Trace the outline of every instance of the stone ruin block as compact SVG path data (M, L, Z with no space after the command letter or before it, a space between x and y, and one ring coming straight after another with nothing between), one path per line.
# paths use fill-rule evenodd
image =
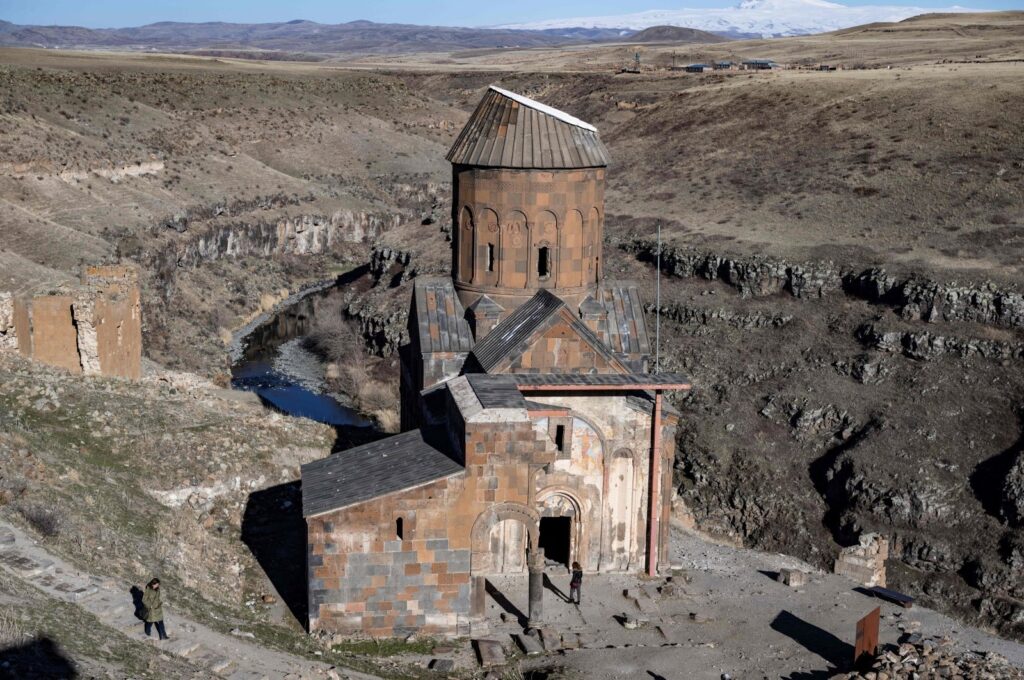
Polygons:
M795 588L805 586L809 577L806 572L797 569L783 568L777 574L776 580L789 586Z
M848 547L843 549L835 562L834 572L847 577L862 584L867 587L880 586L885 587L886 583L885 563L889 551L888 540L875 533L871 533L860 536L859 545Z
M116 376L134 379L141 378L141 307L137 271L131 266L114 265L86 268L81 284L61 286L46 293L16 297L10 293L0 292L0 350L18 350L23 356L79 374Z
M12 350L18 348L17 337L15 323L14 298L10 293L4 292L0 292L0 350Z

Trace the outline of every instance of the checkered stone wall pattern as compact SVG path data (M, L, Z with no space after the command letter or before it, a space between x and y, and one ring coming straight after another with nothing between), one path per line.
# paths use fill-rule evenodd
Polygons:
M601 277L605 168L562 170L519 170L454 166L453 174L454 281L464 305L469 307L483 292L508 309L529 298L538 289L547 288L564 298L582 300L587 291L592 291Z

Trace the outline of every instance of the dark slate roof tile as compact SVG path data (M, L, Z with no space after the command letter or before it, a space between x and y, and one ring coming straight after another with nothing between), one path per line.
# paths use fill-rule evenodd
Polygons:
M420 278L416 280L414 291L414 303L420 347L420 351L425 353L440 352L469 352L473 346L473 336L464 311L450 278Z
M479 342L472 349L473 356L484 371L489 371L496 367L507 357L520 350L522 343L551 316L564 306L562 300L545 290L541 290L495 327Z
M532 385L539 385L552 386L565 385L606 386L611 388L623 386L638 385L673 385L690 384L690 380L681 374L675 373L665 373L651 374L647 373L627 374L517 374L509 375L519 385L527 389Z
M484 409L495 408L527 408L526 402L518 388L516 381L508 375L502 374L495 375L483 374L467 374L467 378L473 390Z
M326 458L303 465L301 469L303 513L306 517L342 508L387 494L418 486L462 472L464 468L444 452L448 447L444 431L414 430L334 454Z

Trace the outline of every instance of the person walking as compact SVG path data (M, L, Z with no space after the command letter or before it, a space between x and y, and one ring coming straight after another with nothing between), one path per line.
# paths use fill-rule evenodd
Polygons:
M153 626L155 625L160 640L165 640L169 639L166 633L163 619L162 604L160 589L160 582L158 578L153 578L147 585L142 598L142 604L145 635L150 637Z
M580 603L580 596L583 573L580 564L577 562L572 562L572 573L570 583L570 603L574 603L578 606Z

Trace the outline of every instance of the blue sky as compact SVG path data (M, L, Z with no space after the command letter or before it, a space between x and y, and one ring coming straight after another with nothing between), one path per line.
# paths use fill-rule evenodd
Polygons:
M388 22L459 26L481 26L577 16L615 15L651 9L668 9L690 7L725 7L737 4L739 0L563 0L516 0L507 3L494 0L423 1L403 0L379 0L368 2L342 0L0 0L0 19L22 24L55 24L94 27L113 27L134 26L165 20L194 22L221 21L252 23L282 21L301 18L326 23L339 23L359 19ZM909 5L923 7L947 7L953 5L991 9L1024 9L1024 0L837 0L849 5Z

